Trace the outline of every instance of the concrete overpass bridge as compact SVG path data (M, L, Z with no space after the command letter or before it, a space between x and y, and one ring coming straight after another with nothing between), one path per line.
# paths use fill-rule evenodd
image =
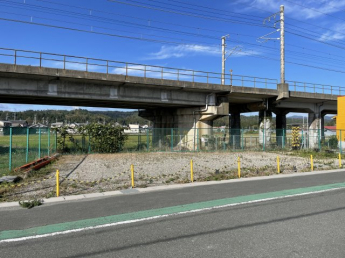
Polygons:
M226 85L221 85L221 74L217 73L139 64L91 58L21 50L0 48L0 103L60 105L141 109L139 115L152 121L155 128L181 128L188 129L186 134L195 136L195 128L200 128L201 134L208 134L213 124L213 120L223 116L229 116L233 135L238 137L240 126L240 113L259 111L260 123L269 129L271 114L276 113L276 129L286 129L286 115L290 112L297 112L308 113L309 129L322 129L323 119L326 114L336 114L337 110L336 100L338 95L345 95L345 87L306 83L289 81L284 84L278 84L276 79L262 78L230 74L226 74ZM277 130L277 142L282 137Z

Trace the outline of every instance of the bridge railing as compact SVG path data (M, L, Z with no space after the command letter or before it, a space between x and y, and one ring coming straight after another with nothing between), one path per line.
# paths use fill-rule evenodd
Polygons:
M337 95L335 96L341 95L345 95L345 87L322 84L310 83L295 81L287 81L285 82L289 84L289 90L291 91L298 92L317 93L322 94Z
M166 80L172 80L180 82L196 82L210 84L221 84L222 78L222 73L199 71L195 70L174 68L143 64L125 62L93 58L57 54L53 53L40 52L14 49L4 48L0 48L0 62L4 63L8 63L16 65L29 65L38 67L42 67L64 69L111 74L115 74L129 76L136 76L146 78L152 78ZM228 86L231 85L235 86L273 89L277 89L277 80L273 79L231 74L227 73L224 78L225 82L224 84Z

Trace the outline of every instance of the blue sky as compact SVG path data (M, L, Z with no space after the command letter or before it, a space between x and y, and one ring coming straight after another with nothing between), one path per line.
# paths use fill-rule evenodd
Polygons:
M279 16L263 23L264 19L279 11L280 4L285 6L286 36L286 80L342 86L345 76L345 67L343 61L345 54L345 0L288 0L176 0L29 0L0 0L0 15L1 39L0 48L9 48L63 54L129 62L214 72L221 73L221 37L228 34L227 49L229 53L236 49L226 62L226 71L232 69L234 74L270 78L280 80L280 40L270 40L264 43L259 38L276 30L273 25ZM29 109L73 109L77 107L68 107L0 104L0 110L19 111ZM279 31L270 35L271 38L279 38ZM9 61L0 55L0 63ZM9 53L0 49L0 54ZM100 108L89 108L94 111Z

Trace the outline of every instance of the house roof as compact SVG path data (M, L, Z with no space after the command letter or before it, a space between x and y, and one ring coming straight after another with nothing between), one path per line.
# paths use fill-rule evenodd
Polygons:
M336 130L336 126L324 126L325 129L330 130L334 130L335 131Z

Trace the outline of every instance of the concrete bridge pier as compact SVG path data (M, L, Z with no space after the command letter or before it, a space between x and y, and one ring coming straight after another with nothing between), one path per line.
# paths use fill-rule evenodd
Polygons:
M232 148L239 149L241 148L241 122L240 113L238 112L232 112L229 119L230 119L229 124L230 124L229 135L229 143Z
M283 148L286 144L286 128L287 124L286 119L286 115L290 112L283 110L277 110L273 112L276 114L276 140L277 146Z
M152 143L154 148L160 148L164 147L172 149L177 148L177 149L196 150L201 147L206 145L205 143L213 136L213 121L219 117L228 115L228 103L223 103L218 106L212 106L197 108L180 108L158 109L141 110L138 115L153 122L153 130Z
M316 113L314 112L312 113L308 113L308 134L309 144L309 148L314 149L319 149L319 143L321 140L321 127L322 121L324 117L321 116L320 113Z
M264 111L259 111L259 144L265 147L268 146L270 146L271 142L271 135L272 115L272 111L268 110Z

